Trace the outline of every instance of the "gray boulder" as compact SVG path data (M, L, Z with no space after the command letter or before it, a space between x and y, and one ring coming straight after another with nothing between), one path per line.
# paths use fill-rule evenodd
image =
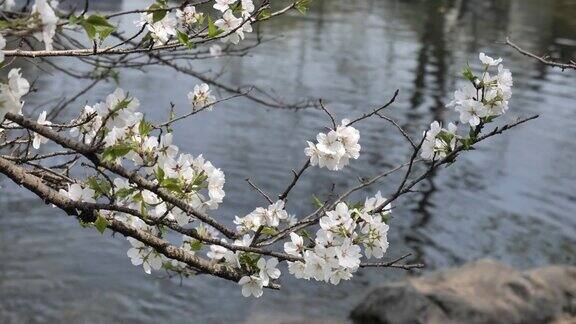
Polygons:
M404 281L386 284L372 291L352 312L351 317L357 323L519 323L576 323L576 266L551 266L524 271L520 271L493 260L480 260L457 268L449 269L416 278L409 278Z

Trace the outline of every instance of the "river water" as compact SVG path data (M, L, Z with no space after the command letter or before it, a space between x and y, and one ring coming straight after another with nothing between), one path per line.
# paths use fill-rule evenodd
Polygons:
M222 81L236 86L253 84L272 90L287 101L305 97L323 98L338 118L356 116L387 101L397 87L401 94L388 113L416 137L435 119L450 121L458 116L443 106L461 81L459 70L468 62L477 69L477 52L503 57L516 79L510 111L503 120L540 113L539 119L481 144L476 151L464 154L455 165L437 172L413 194L397 201L391 224L389 258L413 252L412 261L424 262L428 267L415 275L485 257L494 258L521 268L560 263L576 264L576 124L576 73L544 67L501 44L507 35L528 49L567 60L576 56L576 0L432 1L366 0L347 1L317 0L308 16L292 15L258 27L263 36L279 36L257 48L248 57L195 62L193 66L202 71L226 69ZM184 323L268 322L278 318L290 319L296 314L313 318L342 319L373 286L406 275L400 270L367 270L337 287L293 280L284 275L283 291L265 291L265 299L244 299L235 283L204 277L180 280L146 275L125 256L129 245L125 239L82 228L74 221L0 177L0 323L56 322L84 323L139 322ZM204 155L226 173L226 199L218 213L229 221L265 203L243 180L249 177L269 193L279 193L290 180L290 170L304 162L304 144L329 122L324 114L316 110L294 111L263 108L246 99L224 103L212 111L190 119L175 128L176 141L183 151ZM358 176L367 177L406 160L409 152L401 136L390 125L374 119L359 125L363 154L343 172L337 174L313 168L296 188L287 209L301 216L312 209L311 195L327 195L333 183L340 190L354 184ZM161 120L171 100L181 112L187 107L185 94L199 81L163 67L140 71L121 71L121 86L141 100L142 108L152 119ZM37 74L40 93L27 96L27 107L35 107L81 88L85 83L55 72L51 75L24 65L24 75ZM93 103L113 90L114 84L102 84L81 99ZM136 1L109 1L101 3L101 11L135 7ZM393 176L377 186L385 194L390 194L400 179ZM60 60L69 67L76 61Z

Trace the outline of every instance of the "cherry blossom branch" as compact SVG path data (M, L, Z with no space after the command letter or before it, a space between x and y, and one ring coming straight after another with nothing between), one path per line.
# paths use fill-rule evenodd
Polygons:
M375 214L376 213L380 212L389 204L394 201L403 194L408 193L417 184L428 177L433 172L441 166L453 162L459 153L467 149L465 145L459 145L445 157L438 161L434 161L430 167L418 177L406 184L405 180L403 183L391 197L374 209ZM539 115L534 115L529 117L523 118L511 123L505 125L501 127L497 127L490 132L477 138L472 144L476 144L496 135L500 134L507 130L511 129L524 123L535 119L539 117Z
M380 267L397 268L407 270L418 269L423 268L426 266L425 265L421 263L413 264L399 264L399 262L411 256L411 252L406 254L398 258L388 262L372 262L362 263L361 262L360 267L377 267L382 268Z
M237 233L227 228L208 215L193 208L185 202L179 199L167 191L161 188L156 184L146 179L134 172L130 171L116 164L103 161L95 154L95 148L62 136L49 128L38 124L22 116L7 113L6 118L51 140L62 146L76 151L84 156L95 164L124 177L140 187L153 192L166 201L173 204L202 221L212 226L229 238L233 238L237 237Z
M363 114L363 115L352 120L346 126L350 126L358 122L367 118L369 118L374 115L376 115L394 103L399 93L399 89L397 89L394 93L393 97L384 105L379 107L375 109L369 113Z
M25 50L17 49L4 51L5 57L28 57L32 58L47 57L82 57L102 55L117 55L141 53L164 50L169 50L181 48L185 48L185 45L177 41L168 43L144 48L116 48L116 45L110 46L103 48L84 48L76 49L54 50ZM198 35L199 39L193 41L194 44L201 44L206 42L224 38L234 33L245 24L249 21L247 19L243 24L227 32L221 34L215 37L209 37L209 33L205 32ZM272 13L267 17L255 18L253 24L284 14L295 7L297 1L283 8ZM264 8L260 7L252 17L258 17L258 15Z
M539 56L524 49L512 42L508 36L506 39L506 44L514 49L520 53L526 56L533 58L546 65L554 67L559 68L563 71L567 69L572 69L576 70L576 61L572 60L567 63L563 63L550 60L548 55Z

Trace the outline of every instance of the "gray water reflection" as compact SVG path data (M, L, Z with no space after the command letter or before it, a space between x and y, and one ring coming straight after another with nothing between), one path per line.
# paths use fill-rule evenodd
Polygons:
M521 268L554 263L575 264L576 222L576 181L575 154L576 80L573 73L553 70L526 59L497 43L508 35L528 49L566 59L576 56L576 2L568 0L450 1L397 1L391 0L317 1L309 16L290 16L260 27L265 35L284 35L278 40L264 44L243 60L220 59L197 68L227 69L226 81L235 85L252 84L275 89L285 98L324 97L334 112L341 117L355 115L384 102L398 87L402 93L390 114L415 136L433 120L456 117L443 107L457 85L460 68L469 60L474 68L479 50L504 57L515 76L516 88L508 119L540 112L539 120L486 143L474 152L464 155L455 166L436 173L422 188L422 192L399 201L392 223L390 257L411 251L432 270L483 257L497 258ZM0 319L4 322L206 322L255 321L266 314L285 316L296 313L309 316L344 318L352 306L375 284L405 275L398 271L365 271L352 281L337 287L285 279L282 292L267 292L267 299L243 299L234 284L208 278L179 281L152 278L131 265L125 254L128 244L123 238L108 238L80 228L77 224L1 178L0 253ZM230 222L235 214L244 214L263 202L243 181L248 175L270 193L279 192L289 179L289 170L303 162L303 146L328 121L317 111L294 112L263 109L246 100L226 104L176 127L177 143L185 151L204 155L227 173L226 200L221 212ZM288 207L291 212L301 214L311 210L310 195L328 193L333 182L340 189L353 184L357 176L368 176L405 160L408 153L404 140L388 125L374 119L360 126L364 154L341 174L315 169L297 188ZM170 99L182 110L186 105L185 95L196 81L161 68L144 73L129 71L122 74L122 86L139 97L148 116L161 119ZM38 85L54 98L81 88L80 82L60 74L55 77L41 76ZM86 96L87 102L93 102L114 89L111 83ZM27 99L31 108L44 102L48 98L35 95ZM391 178L379 187L384 192L391 192L397 178ZM137 5L132 2L124 1L124 8ZM31 66L25 73L38 73Z

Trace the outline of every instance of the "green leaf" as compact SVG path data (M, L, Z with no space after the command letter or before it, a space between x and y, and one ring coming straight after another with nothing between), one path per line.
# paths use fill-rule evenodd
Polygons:
M120 199L123 199L133 194L136 190L135 188L123 188L121 189L116 191L115 196Z
M277 230L271 227L264 227L261 232L262 234L270 236L277 234L278 232Z
M202 242L198 240L195 240L190 243L190 246L192 250L197 252L201 250L203 246L203 244Z
M129 153L132 149L131 145L125 144L118 144L113 146L112 146L105 149L102 154L103 160L108 162L117 160L119 158L124 156Z
M313 195L312 198L312 202L315 207L319 208L323 206L324 206L324 204L317 196Z
M69 18L68 21L69 25L74 25L78 24L78 22L83 18L79 17L78 17L72 14Z
M181 186L178 180L179 179L169 178L165 178L161 183L161 187L165 188L173 192L179 193L183 193Z
M74 19L70 19L75 23L81 25L85 30L88 36L91 40L95 39L97 35L100 41L104 40L117 28L109 22L104 16L94 14L85 19L81 17L74 17Z
M85 22L81 22L80 24L84 29L86 32L88 36L91 40L95 39L96 35L96 30L94 26L86 23Z
M102 234L103 234L108 224L108 222L105 217L104 217L100 215L99 214L94 224L97 230Z
M193 44L191 43L187 34L179 30L177 30L177 38L181 44L182 44L186 46L190 49L194 48L193 47Z
M10 26L10 23L8 21L4 20L0 20L0 30L5 29Z
M153 128L152 124L142 119L139 125L139 131L140 135L145 136L147 136L153 129Z
M156 177L159 182L162 182L164 180L165 174L165 173L162 168L158 167L156 171Z
M242 5L239 1L238 3L234 4L228 7L232 10L232 12L236 14L241 13L242 9Z
M222 33L222 30L218 29L218 28L214 23L211 17L209 15L208 18L208 36L211 38L213 38L217 36L221 33Z
M87 180L87 184L90 188L96 192L98 198L99 197L103 195L108 195L111 189L110 183L109 182L105 180L99 179L96 177L89 177Z
M306 13L309 9L310 4L310 0L299 0L295 5L295 9L296 9L302 14L306 14Z
M158 1L150 6L149 6L148 10L153 11L152 14L152 21L153 23L157 22L161 20L166 16L167 12L167 10L162 10L165 9L166 3L162 1Z
M465 78L470 81L473 82L475 77L474 76L472 71L470 67L468 66L463 69L462 74L464 77Z
M268 8L261 10L258 16L258 19L263 20L263 19L267 19L271 17L271 13L270 9L266 9Z
M85 19L85 22L95 26L108 27L114 28L114 26L108 22L106 18L103 16L98 15L94 14Z

